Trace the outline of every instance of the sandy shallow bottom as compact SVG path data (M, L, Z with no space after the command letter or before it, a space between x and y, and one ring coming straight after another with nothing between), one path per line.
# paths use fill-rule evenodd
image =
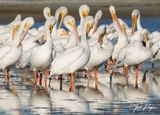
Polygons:
M92 78L89 83L89 87L87 87L87 82L88 84L87 78L80 76L75 76L75 92L69 92L69 77L66 75L62 76L63 80L59 80L54 78L52 79L50 88L45 86L45 83L48 85L48 79L46 81L43 75L42 85L38 85L36 89L36 94L34 91L35 88L33 82L33 73L30 69L28 72L26 81L24 78L26 75L23 70L18 70L14 68L11 69L11 77L9 85L3 83L3 72L0 73L0 114L7 115L9 114L14 115L21 115L19 114L28 115L40 115L63 114L65 113L70 114L75 114L77 113L82 114L86 113L87 114L120 114L122 115L130 113L145 114L158 114L160 111L160 74L159 69L152 71L150 67L148 66L149 69L144 68L143 64L143 71L139 71L138 88L135 88L135 72L132 68L129 72L128 87L126 84L126 77L122 74L122 70L117 70L119 71L115 76L111 76L101 69L100 68L99 75L98 90L95 89L95 85L94 76L92 72ZM144 70L151 70L145 73Z

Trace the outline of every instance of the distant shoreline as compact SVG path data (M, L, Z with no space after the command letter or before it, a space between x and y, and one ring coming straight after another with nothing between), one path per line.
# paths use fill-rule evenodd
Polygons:
M37 21L41 21L44 20L43 14L42 13L43 9L45 6L49 6L52 10L52 12L53 16L55 11L58 7L62 6L66 6L68 8L70 16L71 15L72 15L78 19L79 17L79 15L78 10L80 5L85 3L89 5L91 10L91 12L90 14L94 16L95 12L100 9L103 13L103 19L110 18L110 14L108 10L108 6L111 5L115 5L119 17L122 17L129 18L131 15L132 10L137 8L138 9L140 10L142 17L160 17L160 0L52 0L54 1L50 0L1 0L0 3L0 13L1 11L0 17L0 21L9 21L13 19L18 13L22 14L22 17L33 16Z

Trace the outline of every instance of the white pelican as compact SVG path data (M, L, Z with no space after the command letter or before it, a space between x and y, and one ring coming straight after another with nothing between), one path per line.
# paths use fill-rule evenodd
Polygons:
M160 33L158 31L154 31L156 32L152 32L148 37L149 37L148 46L149 44L152 51L153 55L152 53L153 57L152 55L152 61L151 59L152 62L157 61L159 61L160 59L160 44L159 46L160 42ZM152 65L153 68L154 64L154 62Z
M142 41L137 41L133 43L126 46L121 49L118 55L117 62L118 65L116 65L117 67L120 66L129 67L127 66L135 65L136 67L136 80L135 84L137 84L134 86L138 87L138 65L142 63L150 58L151 58L152 54L152 52L150 48L144 47L142 43L140 42ZM142 34L136 34L136 37L144 37L140 35Z
M62 24L64 20L64 18L68 13L68 11L66 7L62 6L63 7L59 7L56 11L55 14L56 21L57 19L56 26L54 26L51 34L52 39L57 39L57 37L59 34L63 34L60 32L64 32L63 31L59 31L59 29L61 29ZM61 37L60 35L60 37L59 40Z
M49 7L45 7L43 11L43 14L46 20L50 17L51 17L51 13L52 15L51 10Z
M78 31L80 36L81 36L82 32L81 32L84 19L85 19L85 17L89 15L90 9L88 5L86 4L82 4L84 5L81 5L79 9L80 23L78 27Z
M109 10L111 14L114 25L118 35L118 40L116 44L115 43L114 47L112 54L112 58L113 62L114 65L116 61L119 53L121 49L122 48L126 46L127 44L128 46L128 38L127 38L125 29L121 27L120 23L117 17L115 7L114 6L110 6L109 9ZM113 72L114 74L114 71Z
M59 52L59 47L58 47L60 43L66 50L66 48L75 47L78 43L79 37L76 25L76 21L75 20L72 16L69 15L64 18L64 23L65 27L69 30L69 33L64 30L62 30L60 37L61 35L61 38L60 38L53 39L54 48L57 52L57 49ZM66 39L62 39L62 37L64 37L66 36L67 37Z
M89 71L93 69L94 69L94 74L95 72L94 78L96 81L95 88L98 89L98 84L97 86L98 80L98 67L111 57L112 52L113 48L113 46L112 42L104 37L103 35L105 32L105 26L103 25L101 25L97 30L95 33L95 34L98 33L99 35L99 36L96 43L92 44L90 44L90 58L88 62L85 67L87 69L88 77L88 81L90 78Z
M7 79L6 72L6 68L10 69L9 68L9 66L10 66L16 63L20 57L21 56L22 48L21 43L25 37L25 36L27 33L29 29L34 23L34 19L31 17L27 17L29 18L24 19L14 39L9 43L8 43L1 48L0 49L0 69L4 69L4 71L5 81L8 82L9 80L9 74Z
M59 27L57 28L60 29L62 25L64 18L68 13L68 9L64 6L62 6L58 8L55 13L55 17L57 21L61 21L59 23L59 25L55 25ZM58 24L58 23L57 22L57 24Z
M31 63L35 69L34 71L35 75L34 73L34 77L37 81L37 68L38 70L45 69L48 71L45 72L49 71L47 70L49 68L54 56L53 53L55 53L52 50L53 44L51 36L51 33L50 33L52 29L55 24L55 22L56 22L54 17L50 17L45 23L45 34L47 39L45 43L42 45L40 45L40 44L33 48L33 50L31 54ZM35 84L37 84L36 81ZM53 55L53 58L52 56Z
M70 91L74 91L74 75L73 73L78 70L84 67L88 61L90 56L90 51L89 46L86 39L86 32L88 32L91 27L93 23L94 22L93 17L89 16L87 17L86 17L83 23L83 27L82 32L80 43L77 46L69 48L65 50L57 55L56 56L53 61L51 65L50 71L50 76L54 75L58 75L62 74L71 73L70 87Z
M22 48L23 46L22 50L23 48L21 58L19 60L17 64L17 68L23 68L27 66L29 64L30 60L31 53L34 47L38 45L39 44L35 42L39 40L41 40L39 39L43 37L43 33L41 32L36 31L38 30L34 30L34 34L36 35L31 35L29 31L22 43ZM32 32L33 34L33 31Z
M100 10L98 10L95 16L95 19L93 27L88 34L89 37L92 37L93 33L94 34L98 27L99 22L102 16L102 11Z
M8 28L11 30L9 31L7 31L1 34L0 35L0 43L2 46L2 47L9 42L11 42L14 38L22 22L23 21L15 21L12 26L13 27Z
M140 12L138 9L136 9L132 11L132 33L130 37L130 42L133 43L135 41L139 40L142 42L146 42L148 39L147 34L148 36L148 32L149 33L147 29L142 28L141 22L140 21L141 17ZM136 34L137 32L144 36L145 37L140 40L139 37L137 38L131 38L131 37L135 31L136 26L137 26L137 30Z

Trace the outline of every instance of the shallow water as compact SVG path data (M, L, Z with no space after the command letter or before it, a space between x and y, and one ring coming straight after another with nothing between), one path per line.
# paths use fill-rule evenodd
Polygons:
M81 77L76 76L75 85L75 92L69 92L69 77L66 75L63 76L63 80L59 80L54 78L52 79L50 89L49 87L45 88L44 83L44 75L43 77L42 86L38 85L37 87L36 94L34 91L33 76L33 72L29 71L27 75L27 79L25 81L24 78L26 75L23 70L17 70L11 67L11 77L9 85L3 83L3 73L0 73L0 115L21 115L19 114L28 115L40 115L61 114L65 114L63 113L72 114L120 114L122 115L130 113L135 114L135 113L140 114L160 114L160 71L148 71L145 76L143 71L139 71L139 77L138 88L135 88L135 73L133 69L130 70L129 75L129 84L130 85L126 86L126 79L124 75L118 73L110 79L110 75L100 69L99 75L99 79L98 90L95 89L95 83L93 77L93 72L92 75L92 79L90 80L89 87L87 87L87 78ZM46 82L48 85L48 78Z
M11 68L11 77L9 85L3 83L3 72L0 73L0 115L36 115L65 114L63 113L72 114L118 114L122 115L130 113L131 114L160 114L160 74L159 70L160 65L155 63L154 67L158 70L154 70L149 62L142 65L142 71L139 71L139 77L138 88L135 88L135 73L132 68L129 73L129 84L130 85L126 86L126 77L122 74L118 73L110 79L110 75L105 73L104 66L100 68L99 75L99 79L98 90L95 89L95 85L92 72L92 78L90 81L89 87L87 87L87 78L80 76L81 77L76 76L75 85L75 92L69 92L69 78L65 75L63 76L63 80L52 79L50 88L44 86L44 77L41 88L38 84L37 89L35 94L34 90L33 75L33 71L29 70L28 74L26 75L23 70L18 70L14 68ZM160 30L160 18L146 18L142 20L142 25L151 31ZM110 23L112 20L104 20L100 23ZM35 27L42 25L44 23L36 23ZM131 20L125 19L130 26L131 24ZM48 87L48 78L46 83ZM28 78L25 81L25 76Z

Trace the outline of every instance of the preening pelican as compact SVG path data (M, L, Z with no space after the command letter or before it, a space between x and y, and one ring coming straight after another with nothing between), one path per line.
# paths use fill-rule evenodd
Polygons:
M83 27L82 32L80 43L77 46L69 48L65 50L55 57L51 65L50 71L50 76L55 75L68 74L69 72L71 76L70 85L70 91L74 91L74 75L73 73L78 70L84 67L88 61L90 56L90 53L89 46L86 39L86 32L88 32L91 27L92 26L94 21L93 18L94 17L89 16L87 17L86 17L83 23Z
M135 42L130 44L126 46L121 49L118 55L117 62L117 66L116 64L117 68L119 66L129 67L127 66L135 65L136 67L136 80L135 84L137 84L134 86L138 87L138 65L144 62L150 58L151 58L152 54L152 52L150 48L146 47L144 47L140 40L142 39L143 39L143 35L140 34L142 33L135 33L137 34L132 33L134 38L130 38L132 39L136 38L135 37L139 39L139 40L135 41ZM125 73L128 74L128 73L129 72ZM134 23L133 25L135 25ZM133 27L134 29L134 26Z
M93 44L88 45L90 46L90 58L88 62L85 67L87 70L88 76L88 80L90 80L90 73L89 71L93 69L94 69L94 78L96 82L95 81L96 85L95 83L95 88L98 89L98 67L111 57L112 52L113 48L112 42L111 41L106 39L103 35L105 32L105 25L101 25L97 30L95 33L95 34L99 34L98 39L97 37L97 42Z
M33 50L31 54L31 63L35 69L34 70L34 77L37 82L37 70L39 70L46 69L46 76L46 78L48 74L48 70L47 70L49 68L52 61L54 57L54 54L52 53L56 53L52 51L53 44L51 36L51 32L53 27L55 24L55 19L54 17L50 17L45 23L45 34L47 39L45 43L41 45L40 44L33 48ZM36 81L35 84L37 84ZM40 84L41 86L41 83Z
M102 16L102 11L100 10L98 10L95 16L95 19L93 27L88 34L89 37L91 37L96 31L98 27L99 22Z
M69 15L64 18L64 23L65 27L69 30L69 33L64 30L62 30L61 35L60 34L61 38L59 38L53 39L54 49L57 51L59 51L59 44L61 44L63 48L67 49L65 48L75 47L78 43L79 39L78 30L77 32L76 22L74 18L71 16ZM65 36L67 36L67 38L63 39L62 37Z
M120 53L121 48L122 48L128 44L128 40L124 30L122 28L117 17L115 7L114 6L110 6L109 8L110 14L111 12L112 19L118 35L118 40L116 44L115 43L112 55L112 59L114 62L114 64L118 56L119 51Z
M4 71L5 81L8 82L9 80L9 74L7 79L6 73L6 69L9 69L9 65L10 66L16 63L19 59L21 55L22 49L21 43L25 37L25 36L27 33L29 29L34 23L34 19L31 17L27 17L29 18L24 19L14 39L9 43L8 43L1 48L0 49L0 69L4 69Z
M64 18L68 14L68 9L65 6L62 6L57 9L55 13L55 17L57 21L61 21L59 22L59 25L56 25L56 27L58 26L58 29L60 29L62 25ZM58 23L57 24L58 24Z

